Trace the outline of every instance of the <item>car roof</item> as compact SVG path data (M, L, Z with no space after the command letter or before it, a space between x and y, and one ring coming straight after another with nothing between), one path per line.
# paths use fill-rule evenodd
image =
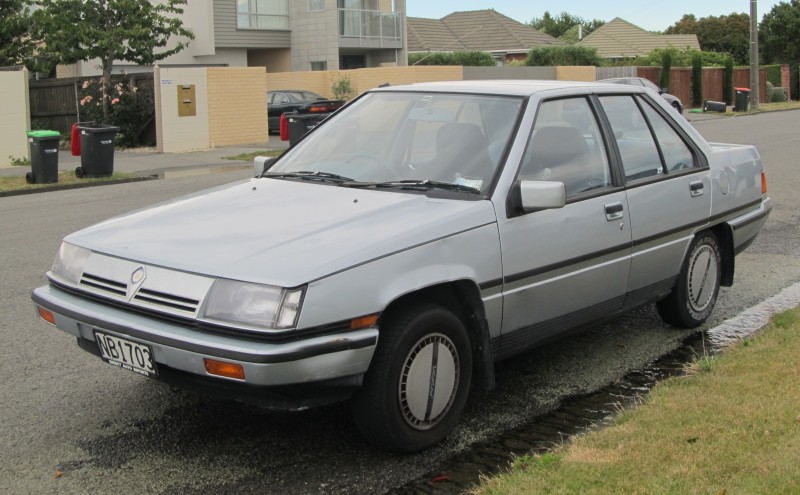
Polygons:
M557 90L578 89L593 89L608 88L611 84L598 82L537 80L477 80L473 81L450 81L428 82L397 86L390 86L374 89L370 91L415 91L436 92L479 93L515 96L529 96L540 92ZM625 91L635 92L636 87L630 87L633 89Z

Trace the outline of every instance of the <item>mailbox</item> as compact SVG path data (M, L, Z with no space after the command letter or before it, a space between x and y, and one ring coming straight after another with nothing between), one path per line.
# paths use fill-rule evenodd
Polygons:
M196 108L195 85L179 85L177 89L178 107L178 117L196 116Z

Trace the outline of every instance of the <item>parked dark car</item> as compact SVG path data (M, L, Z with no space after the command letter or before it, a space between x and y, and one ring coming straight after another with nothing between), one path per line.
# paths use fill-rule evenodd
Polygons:
M683 113L683 105L680 99L673 95L668 93L648 79L639 77L622 77L618 78L614 78L601 80L597 82L602 82L620 84L625 84L637 86L642 86L654 90L659 94L676 110L681 114Z
M280 116L285 113L293 112L304 113L330 113L341 107L344 103L344 100L331 100L311 91L303 90L277 90L275 91L268 91L267 95L268 111L268 128L270 133L278 133L279 127Z

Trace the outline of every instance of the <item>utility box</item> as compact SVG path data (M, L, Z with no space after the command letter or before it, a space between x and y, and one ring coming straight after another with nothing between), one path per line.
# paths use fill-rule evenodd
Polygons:
M178 116L183 117L196 116L197 112L196 107L196 98L195 85L181 85L177 87L178 107Z

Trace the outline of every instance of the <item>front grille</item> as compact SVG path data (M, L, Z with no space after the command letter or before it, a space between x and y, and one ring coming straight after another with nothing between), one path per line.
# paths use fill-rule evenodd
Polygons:
M145 288L141 288L134 297L134 301L141 302L151 305L187 312L193 314L195 313L200 302L199 300L184 297L165 293Z
M124 282L120 282L84 272L80 281L80 285L92 288L101 291L120 296L125 297L127 292L127 286Z

